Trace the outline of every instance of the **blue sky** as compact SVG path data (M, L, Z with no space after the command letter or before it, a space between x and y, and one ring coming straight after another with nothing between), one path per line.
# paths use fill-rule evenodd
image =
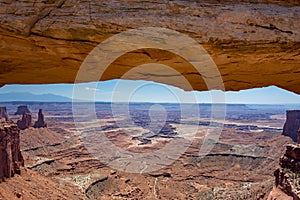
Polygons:
M110 81L79 84L73 87L73 84L61 84L39 85L7 85L1 88L0 89L0 93L21 92L29 92L33 94L47 94L49 93L72 98L73 95L77 99L89 100L88 99L99 101L120 101L125 102L129 101L142 102L163 102L210 103L232 103L255 104L300 104L300 96L292 92L273 86L252 89L235 92L207 91L203 92L193 91L184 91L176 87L171 86L148 81L137 81L115 80L110 80Z

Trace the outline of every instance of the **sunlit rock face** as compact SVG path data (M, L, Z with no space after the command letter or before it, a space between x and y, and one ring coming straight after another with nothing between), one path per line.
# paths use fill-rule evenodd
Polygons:
M202 45L211 56L219 69L226 90L237 90L274 85L293 91L300 94L299 82L300 78L299 68L300 60L300 42L299 29L300 1L268 1L260 0L255 3L249 3L249 1L199 1L170 1L91 1L71 0L49 1L19 1L7 0L0 3L0 35L1 41L0 60L1 64L0 79L0 85L18 83L73 83L81 63L96 45L113 35L132 28L145 27L163 27L178 31L194 39ZM123 74L136 66L147 63L157 63L171 66L188 81L194 90L207 90L207 86L196 70L182 58L169 52L153 49L140 49L128 53L118 58L101 78L103 80L122 78ZM136 76L128 76L127 79L140 79L157 81L177 86L190 91L174 74L165 74L162 78L161 69L153 72L144 71Z

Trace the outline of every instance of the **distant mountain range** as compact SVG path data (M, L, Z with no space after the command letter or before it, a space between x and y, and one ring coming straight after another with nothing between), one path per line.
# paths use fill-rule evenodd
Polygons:
M229 91L223 94L219 91L216 92L215 99L211 99L213 98L211 91L204 91L200 92L196 91L192 92L195 96L193 98L197 99L199 103L224 103L224 98L219 100L219 94L222 94L226 96L225 101L228 104L279 104L283 105L292 104L297 104L297 109L300 104L300 95L294 93L274 86L270 86L263 88L257 88L245 90L237 92L233 91ZM72 102L72 96L73 86L69 84L58 86L44 86L41 91L41 87L37 93L34 87L16 87L13 89L19 89L16 91L12 90L0 92L0 102L20 102L24 101L31 102ZM185 99L186 96L191 95L191 92L184 91L174 87L157 83L153 83L151 88L144 87L144 90L140 90L129 100L132 102L137 102L142 103L149 102L160 103L164 102L169 103L174 103L174 99L172 95L168 94L165 90L175 91L178 98ZM83 93L84 95L87 90L95 90L95 99L86 99L86 95L79 96L77 101L88 102L109 102L113 100L115 102L127 102L128 90L127 89L126 81L122 81L123 88L114 90L115 82L110 83L109 88L107 85L107 81L103 87L97 88L82 87ZM140 85L136 82L127 82L131 88L138 86ZM119 98L113 98L114 94L118 95ZM40 94L44 91L48 92L48 94ZM189 103L183 100L182 103ZM167 88L163 90L160 88ZM2 90L5 89L3 86ZM38 94L30 93L33 92ZM176 101L177 103L181 102Z
M28 101L33 102L31 101L42 102L72 102L72 99L70 98L58 95L50 94L34 94L27 92L11 92L9 93L0 93L0 102L22 101Z

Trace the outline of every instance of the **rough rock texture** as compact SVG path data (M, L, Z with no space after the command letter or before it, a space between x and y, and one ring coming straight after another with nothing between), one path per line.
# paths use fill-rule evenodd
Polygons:
M300 172L300 146L294 145L287 145L285 154L280 159L280 166L283 168L288 169L293 172L295 173Z
M287 196L291 199L295 200L299 200L300 198L300 188L299 184L300 178L300 145L296 145L290 144L286 146L286 151L284 155L280 158L280 164L279 162L280 167L274 172L275 178L275 186L270 194L269 198L267 199L271 200L275 199L280 200L284 200L288 199ZM275 198L276 194L279 195L281 190L286 195L280 195Z
M8 116L7 112L6 107L0 107L0 119L3 119L8 120Z
M300 110L288 110L286 113L286 121L284 126L283 135L291 137L293 140L293 141L297 142L298 140L298 131L300 127Z
M17 112L16 110L15 115L22 115L26 113L31 113L27 106L28 105L20 105L19 107L18 105Z
M14 174L20 174L20 167L24 165L24 161L20 150L19 131L16 124L11 121L0 121L0 182L2 182L5 178L9 178L14 176Z
M57 181L39 174L39 173L32 171L26 168L21 168L21 175L16 175L14 178L8 179L4 182L0 183L0 200L15 200L19 199L26 200L54 199L67 200L84 200L84 197L81 191L76 187L70 184L66 184L57 182Z
M19 129L23 130L29 128L32 124L32 118L31 114L25 113L22 115L22 119L17 121L17 125Z
M298 144L300 144L300 129L298 129L297 137L298 141Z
M21 149L24 159L28 153L28 150L33 149L44 148L47 146L55 146L62 143L66 140L63 136L56 132L52 131L48 128L42 129L29 128L29 129L24 130L20 136L21 141L20 144Z
M42 112L42 109L39 109L38 115L38 119L34 124L34 128L40 128L47 127L47 125L44 120L44 116Z
M100 42L115 34L132 28L143 27L163 27L179 31L191 37L201 44L210 54L218 67L225 85L225 90L237 90L274 85L299 93L300 73L299 69L300 59L300 11L300 0L286 1L280 0L234 1L216 1L212 0L198 1L177 0L173 1L157 0L134 1L122 0L110 1L72 0L39 1L34 0L22 1L7 0L0 3L0 36L1 40L0 59L1 64L0 85L16 83L73 83L80 65L89 52ZM119 78L135 66L152 62L171 66L186 78L195 90L207 90L205 84L193 67L180 57L164 51L149 49L142 49L125 54L118 58L100 80ZM150 72L145 70L127 78L151 80L171 84L186 89L190 89L172 72L161 73L161 68Z
M268 200L293 200L293 197L289 196L281 190L275 187L274 186L267 199Z

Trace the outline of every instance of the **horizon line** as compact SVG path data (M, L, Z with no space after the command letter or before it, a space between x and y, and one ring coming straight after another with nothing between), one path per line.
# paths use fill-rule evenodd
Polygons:
M197 105L201 104L214 105L300 105L300 103L287 103L277 104L257 103L231 103L233 102L225 103L217 103L201 102L197 103L191 102L151 102L143 102L133 101L127 102L119 101L115 102L109 101L79 101L75 100L75 102L71 101L37 101L33 100L31 101L0 101L0 104L7 103L106 103L104 104L113 103L117 103L124 104L128 103L147 104L161 103L162 104L193 104Z

